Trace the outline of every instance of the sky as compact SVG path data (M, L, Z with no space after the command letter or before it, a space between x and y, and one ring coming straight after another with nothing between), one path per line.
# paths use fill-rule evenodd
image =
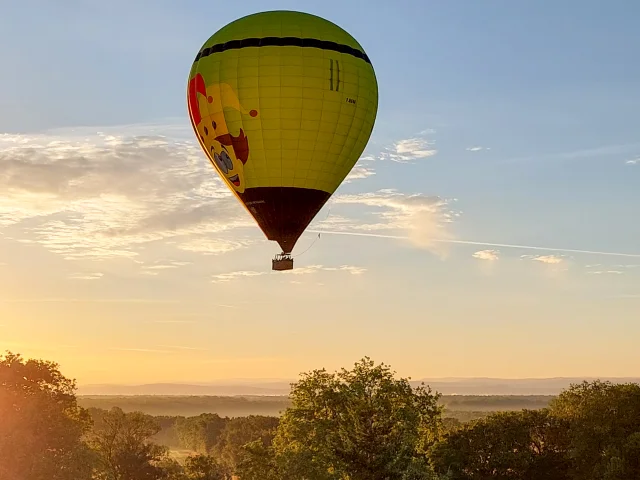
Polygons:
M478 377L637 376L640 363L640 221L640 124L639 3L632 0L603 1L377 1L316 1L86 0L33 0L4 4L0 32L0 280L0 349L55 361L79 383L200 382L241 378L293 378L314 368L340 369L368 356L407 377ZM203 42L226 23L250 13L277 9L300 10L327 18L353 34L371 58L380 88L379 110L370 142L357 164L296 245L294 271L271 272L271 259L278 251L222 183L197 144L187 116L185 90L191 62Z

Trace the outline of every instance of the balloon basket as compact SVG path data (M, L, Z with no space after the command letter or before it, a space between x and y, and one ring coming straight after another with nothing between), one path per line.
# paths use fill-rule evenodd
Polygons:
M282 253L277 255L272 261L272 269L276 271L280 271L289 270L293 269L293 259L291 255Z

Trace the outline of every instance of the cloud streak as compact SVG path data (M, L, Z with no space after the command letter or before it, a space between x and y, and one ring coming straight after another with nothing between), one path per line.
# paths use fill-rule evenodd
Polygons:
M183 346L179 346L171 345L170 346L164 345L158 345L158 348L173 350L177 350L196 351L207 351L207 349L198 347Z
M144 348L139 348L131 347L133 348L123 347L111 347L110 350L125 352L140 353L176 353L169 350L163 350Z
M434 238L432 242L444 243L462 245L485 246L492 247L529 250L563 252L595 255L614 256L633 258L640 258L640 254L617 252L602 251L575 249L552 247L546 247L516 244L495 243L475 241L442 239ZM410 240L409 236L370 233L346 231L319 230L311 229L307 232L336 235L358 236L404 240Z
M194 324L198 323L198 322L190 320L152 320L144 323L151 324Z
M608 155L625 155L631 151L636 150L640 147L640 143L634 143L632 144L616 144L584 149L562 152L545 154L534 156L517 157L509 159L501 163L513 163L529 161L556 160L573 160L585 158L600 157Z
M123 303L146 304L155 304L178 303L180 302L177 300L156 299L134 298L123 298L103 299L87 298L83 299L79 298L54 297L50 298L36 297L34 298L0 298L0 303L90 303Z

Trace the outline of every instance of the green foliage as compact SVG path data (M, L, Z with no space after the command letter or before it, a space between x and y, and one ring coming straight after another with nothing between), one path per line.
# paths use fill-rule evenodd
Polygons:
M568 423L569 455L572 461L573 480L589 480L593 479L624 480L640 477L640 384L613 384L609 382L594 381L573 385L551 402L550 408L554 415Z
M241 450L235 472L241 480L292 480L295 478L283 473L285 469L283 466L279 466L276 458L276 454L272 445L265 445L263 441L259 440L254 440L244 445ZM282 464L282 456L280 460ZM307 478L310 478L307 474Z
M568 464L566 460L566 442L563 436L565 429L561 421L553 417L547 409L542 410L524 410L520 412L501 412L476 421L444 434L443 438L430 449L429 455L430 461L436 473L449 475L451 480L482 480L492 478L520 480L534 480L541 478L548 480L559 480L567 478Z
M483 395L445 395L441 397L441 402L445 407L447 411L467 411L488 412L518 410L526 409L528 410L546 408L555 396L545 395L493 395L489 396Z
M179 419L176 423L175 428L181 445L185 448L190 449L198 453L209 454L218 441L223 430L228 422L228 418L223 418L216 414L205 413L198 416Z
M178 461L170 457L166 456L155 463L161 473L160 480L189 480L189 478L187 477L183 467Z
M280 478L296 478L368 480L416 478L427 478L428 472L423 451L436 438L440 427L441 408L438 404L438 396L425 387L412 388L407 379L397 380L387 366L375 364L366 357L350 370L342 369L339 373L331 374L322 369L303 375L303 379L292 387L292 405L282 416L271 448L275 456L275 467ZM268 454L257 445L252 445L263 458Z
M178 422L182 421L185 417L178 417L164 416L164 415L154 417L160 428L159 432L152 437L152 440L156 443L170 447L181 448L182 446L176 426Z
M446 417L442 419L442 433L446 433L455 431L463 427L463 422L462 422L456 418L450 417Z
M185 461L184 470L187 480L230 480L231 476L228 470L215 459L214 457L205 455L197 455L188 457Z
M280 420L276 417L258 416L252 416L230 419L225 426L213 450L214 455L233 473L237 470L243 451L243 446L250 442L257 440L261 441L263 445L267 446L271 444Z
M101 480L161 480L165 472L156 464L164 458L167 452L166 448L150 442L149 439L159 431L160 427L152 417L138 412L125 413L120 409L115 407L97 421L88 439L88 443L97 456L97 474L95 478Z
M640 479L640 384L617 385L599 381L574 385L542 407L549 397L530 397L531 409L516 410L516 405L526 404L521 397L465 397L444 400L429 389L395 377L387 365L375 365L367 356L352 368L331 374L324 370L309 371L293 386L288 407L281 417L252 415L230 419L211 412L189 417L164 416L155 418L139 411L128 411L118 408L85 410L77 404L74 382L62 376L56 363L24 359L11 353L0 358L0 480L282 480L623 480ZM180 461L170 457L166 446L158 446L158 442L192 451ZM442 415L446 404L457 409L455 417ZM492 414L494 407L507 410Z
M77 405L75 395L75 382L63 376L56 363L37 360L25 360L19 355L8 352L6 356L0 356L0 478L15 480L81 480L91 478L91 454L81 439L90 427L90 418L87 412Z

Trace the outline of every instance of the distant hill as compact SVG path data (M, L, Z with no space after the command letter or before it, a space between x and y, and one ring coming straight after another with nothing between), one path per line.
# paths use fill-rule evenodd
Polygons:
M84 396L113 395L126 396L141 395L184 396L234 396L239 395L276 396L287 395L294 380L277 380L244 379L204 384L159 383L136 385L115 385L111 384L89 385L79 385L78 394ZM423 382L439 393L446 395L556 395L574 383L585 381L594 381L596 377L559 377L557 378L508 379L490 378L428 378L410 382L416 386ZM616 383L640 383L640 376L624 378L600 378L600 380Z
M613 383L640 383L640 377L558 377L556 378L504 379L494 378L451 378L423 379L415 383L423 382L428 385L434 390L446 395L556 395L573 384L594 380L609 381Z

